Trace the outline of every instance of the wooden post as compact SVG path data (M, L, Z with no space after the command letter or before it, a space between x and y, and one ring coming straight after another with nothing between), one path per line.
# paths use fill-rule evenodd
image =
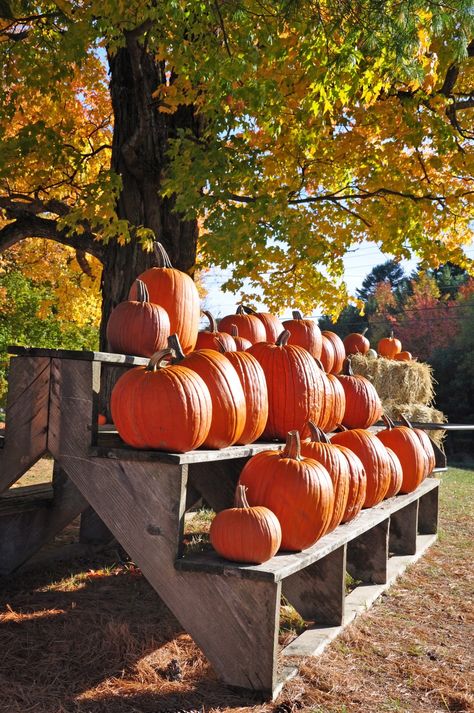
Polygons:
M403 555L412 555L416 553L417 544L418 514L418 499L405 507L393 513L390 518L389 551L394 554Z
M387 581L388 540L389 528L389 517L376 526L368 530L353 540L348 543L347 552L347 570L354 579L381 585Z
M439 486L424 494L419 500L418 529L420 534L435 534L438 530L438 514L439 492Z

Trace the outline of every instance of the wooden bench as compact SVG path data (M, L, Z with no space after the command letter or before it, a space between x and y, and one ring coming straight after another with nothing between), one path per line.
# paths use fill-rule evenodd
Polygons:
M304 633L306 644L294 642L286 651L298 651L298 646L308 648L307 637L323 626L333 634L362 607L344 596L344 579L346 570L369 587L385 587L393 574L395 558L417 557L436 537L438 480L428 478L415 493L397 497L363 513L353 522L340 527L304 553L281 553L264 565L251 567L224 562L211 553L185 557L182 544L185 512L201 497L216 511L231 504L239 472L248 458L259 450L282 447L277 443L235 447L218 451L199 450L184 454L138 451L123 445L111 429L97 429L97 418L102 380L107 369L126 369L147 361L121 355L45 350L19 350L11 365L4 448L0 452L0 490L15 482L44 452L51 453L59 467L51 505L38 511L23 529L35 525L33 537L19 533L7 553L0 548L0 566L5 573L14 569L55 532L79 513L91 506L194 640L201 647L222 680L231 685L253 689L270 698L278 692L281 682L290 671L278 646L278 623L282 591L303 617L317 624ZM0 517L0 543L8 536Z

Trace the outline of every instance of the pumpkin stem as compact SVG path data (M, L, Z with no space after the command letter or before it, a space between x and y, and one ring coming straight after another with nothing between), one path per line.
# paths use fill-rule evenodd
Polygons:
M343 375L352 376L354 376L354 373L352 367L350 356L349 356L344 360L343 371Z
M209 321L209 330L211 333L215 333L218 331L217 328L217 324L216 320L210 311L204 310L202 310L202 313L206 316Z
M234 338L239 336L238 329L237 325L233 324L231 326L231 336L234 337Z
M292 310L292 316L294 320L303 320L303 316L300 310Z
M382 414L382 420L383 422L386 426L388 430L392 430L394 427L394 422L391 420L392 419L385 414Z
M323 365L320 359L314 358L314 360L321 371L325 372L324 366Z
M183 351L177 334L173 334L168 337L168 349L173 351L175 355L173 362L179 362L185 358L185 355Z
M291 335L291 332L287 330L283 330L285 331L281 332L277 339L276 344L276 346L286 346Z
M246 493L247 487L239 484L236 489L234 501L234 507L239 508L249 508L250 506L247 499Z
M172 264L170 259L163 245L160 242L156 241L154 243L154 252L155 256L161 267L171 268Z
M147 287L145 283L140 279L136 279L134 284L136 288L136 302L150 302L149 296L149 292Z
M161 368L167 365L170 360L165 358L173 355L173 350L169 348L155 352L151 357L148 364L145 369L148 371L152 371L154 372Z
M246 314L253 315L257 314L256 310L248 306L242 305L241 305L243 309Z
M361 333L362 336L364 336L368 330L368 327L366 327L366 329L365 327Z
M413 427L411 423L406 417L403 413L399 412L399 417L403 424L408 427L408 428L413 429Z
M302 459L301 458L301 451L300 434L296 429L287 433L285 448L282 452L282 456L298 460Z
M244 314L244 316L247 312L246 313L246 308L241 304L237 306L236 313L236 314L240 315Z
M392 329L390 333L390 339L394 339L394 330Z
M344 432L348 430L343 424L338 423L337 425L336 423L336 430L340 432Z
M213 339L215 339L215 342L219 348L220 353L226 353L229 351L221 338L222 337L217 336Z

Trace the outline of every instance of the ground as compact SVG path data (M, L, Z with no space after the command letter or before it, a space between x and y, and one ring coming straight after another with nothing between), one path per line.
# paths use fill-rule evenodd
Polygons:
M318 658L301 661L300 675L288 683L277 702L262 704L251 695L233 691L216 680L211 667L131 562L122 560L117 549L95 559L35 565L3 582L0 594L0 713L152 713L203 710L207 712L290 713L297 710L310 713L382 713L396 711L415 713L474 712L474 653L472 644L474 631L474 572L472 566L474 469L452 467L443 477L441 504L441 527L439 540L372 609L356 621ZM282 638L291 637L292 618L287 616ZM40 478L49 474L47 462L37 466ZM75 535L72 527L65 537Z

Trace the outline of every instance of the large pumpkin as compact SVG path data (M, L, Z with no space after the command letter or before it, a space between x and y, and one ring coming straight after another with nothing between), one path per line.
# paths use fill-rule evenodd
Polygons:
M264 326L266 334L266 341L273 343L276 342L279 335L284 329L282 322L277 316L271 313L263 312L258 312L247 306L242 307L247 314L256 316L261 321Z
M310 434L310 439L301 441L301 452L302 456L314 459L326 468L331 478L334 489L334 505L333 514L328 528L328 532L336 528L341 522L345 513L349 497L350 481L350 476L349 463L346 457L336 445L332 444L321 430L313 422L308 423Z
M383 500L390 486L391 467L386 449L377 437L369 431L362 429L353 429L334 434L331 438L331 442L335 444L345 446L354 452L362 462L367 476L366 495L363 507L367 508L377 504Z
M205 331L200 331L197 336L195 349L213 349L220 352L223 346L226 351L236 351L236 343L232 336L225 332L218 331L217 327L217 323L211 312L204 310L203 313L207 318L209 322L209 330Z
M335 353L333 345L331 341L322 333L322 344L320 360L326 373L330 373L332 371L335 361Z
M382 414L382 404L375 388L368 379L361 375L354 375L349 359L347 359L346 374L337 376L342 386L345 393L346 403L342 424L349 428L360 428L364 429L371 426L379 420Z
M353 451L346 447L338 444L335 444L344 456L348 462L350 475L349 494L346 508L342 518L342 523L348 522L354 519L360 512L365 502L367 486L367 478L364 466L361 460Z
M161 260L163 267L154 267L145 271L138 276L147 286L151 302L161 305L168 314L170 322L170 332L178 335L183 351L187 353L193 350L196 343L199 325L200 313L200 298L195 284L189 275L172 267L171 262L161 243L155 243L155 249ZM136 288L134 283L130 290L129 299L136 300Z
M147 367L139 367L129 370L119 378L113 389L111 397L111 408L112 418L120 436L128 445L139 448L151 448L174 452L184 452L198 448L205 442L211 423L212 405L210 392L202 378L192 370L182 366L173 366L163 360L171 355L171 350L163 350L153 356Z
M166 310L158 304L151 303L146 285L140 280L136 280L135 286L136 294L136 300L125 301L117 305L110 315L107 325L107 338L110 351L113 352L147 357L151 357L154 353L165 348L170 334L170 321Z
M402 486L403 478L403 473L402 466L398 457L394 451L390 448L386 447L390 462L391 470L390 483L389 488L385 496L385 500L398 494Z
M304 319L300 311L293 309L291 320L287 320L283 322L284 329L290 331L290 337L288 341L289 345L297 345L306 349L311 355L317 359L321 357L322 343L322 334L316 321L309 319Z
M427 457L427 476L431 473L435 467L436 463L436 458L432 442L427 433L421 429L414 428L409 420L402 414L400 414L400 418L404 425L413 430L419 439Z
M222 318L219 323L219 330L232 334L233 325L237 326L239 335L244 338L249 340L253 344L266 341L266 331L264 326L260 319L254 314L247 314L243 305L238 305L235 315L229 315Z
M314 459L301 457L299 435L297 431L293 431L288 434L285 448L282 452L264 451L252 457L245 465L240 476L239 484L247 486L247 498L251 505L262 505L269 508L278 518L282 531L281 550L299 551L308 548L326 533L331 522L334 505L334 490L331 479L326 469Z
M344 338L343 342L345 350L346 356L349 356L356 353L365 354L369 351L370 347L370 341L364 336L368 328L366 328L360 333L351 333Z
M262 506L250 507L245 494L246 488L239 484L236 491L234 508L227 509L219 512L211 523L210 532L210 539L212 545L219 555L229 560L254 564L260 564L273 557L279 549L281 542L281 527L276 515L267 508Z
M341 338L336 333L326 330L322 332L322 337L329 341L332 346L333 352L333 360L331 368L325 370L333 374L338 374L341 372L346 354L344 344Z
M239 377L229 360L222 354L214 350L206 349L195 351L185 357L175 334L169 338L169 345L175 354L174 363L181 364L199 374L208 387L212 403L212 418L210 428L203 445L209 448L224 448L237 442L240 438L244 429L246 420L246 410L245 397Z
M316 360L317 365L321 368L323 383L324 403L318 425L323 432L330 432L335 429L338 424L342 423L345 411L346 403L345 392L339 380L332 374L326 374L320 360Z
M392 330L390 337L381 338L378 343L377 348L378 354L386 358L392 359L401 352L402 346L400 340L394 338L394 334Z
M309 420L318 423L322 412L324 399L322 373L309 353L301 347L287 344L289 332L283 331L275 344L265 343L254 344L248 351L257 359L264 371L268 390L269 411L267 424L263 435L268 438L284 439L289 430L296 430L302 431Z
M426 477L428 468L426 455L420 441L412 429L405 426L395 427L389 419L385 419L387 425L386 429L377 433L377 438L387 447L393 450L398 457L400 461L403 473L403 478L401 487L399 492L404 493L408 493L414 491Z
M224 352L224 356L228 359L236 371L242 386L245 398L246 408L246 418L244 428L236 443L240 444L252 443L261 436L266 426L268 415L268 392L264 372L257 360L251 353L241 351Z

